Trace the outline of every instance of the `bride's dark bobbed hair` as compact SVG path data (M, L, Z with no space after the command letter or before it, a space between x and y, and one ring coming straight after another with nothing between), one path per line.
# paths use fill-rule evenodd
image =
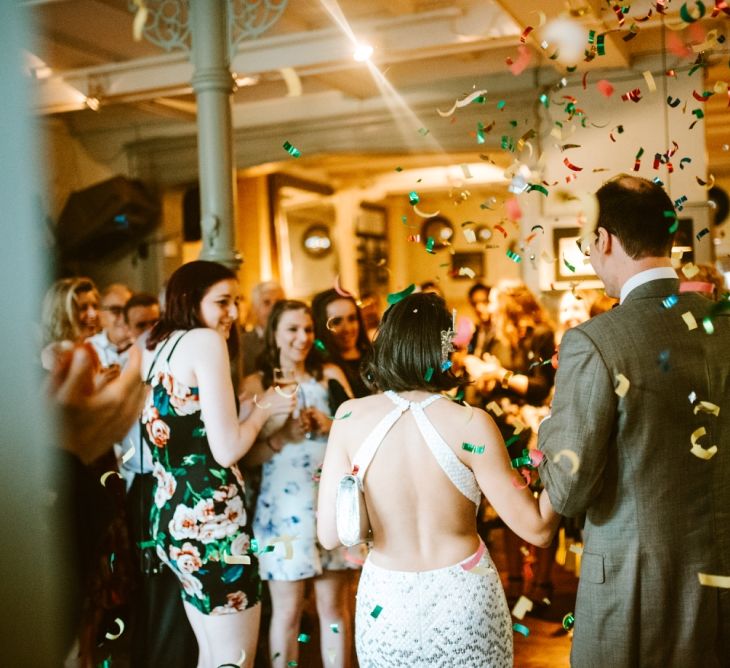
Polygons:
M465 385L467 381L454 375L451 369L442 372L442 332L446 332L452 328L452 317L441 297L431 293L417 293L409 295L388 308L383 316L374 341L373 350L363 365L363 376L372 389L382 391L391 390L395 391L422 390L432 392L441 392Z

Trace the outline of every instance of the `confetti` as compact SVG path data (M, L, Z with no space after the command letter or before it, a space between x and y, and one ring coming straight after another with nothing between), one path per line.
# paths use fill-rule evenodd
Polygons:
M107 639L112 640L118 639L123 633L125 629L125 624L121 618L117 617L113 622L117 625L118 631L117 633L108 632L104 635Z
M514 624L513 625L513 630L521 634L525 637L528 637L530 633L529 628L522 624L516 623Z
M411 284L406 288L399 292L391 293L387 295L387 304L393 305L397 303L415 291L415 284Z
M573 451L568 449L564 449L557 452L553 459L553 463L557 463L564 457L570 460L572 466L570 472L573 476L579 470L579 466L580 462L578 455Z
M334 633L338 634L339 632L339 625L336 623L331 623L330 626L330 630Z
M700 427L691 434L690 438L692 445L690 452L697 457L704 460L710 460L717 452L717 446L714 445L707 449L703 448L698 442L699 439L706 434L706 430L704 427Z
M699 241L702 237L710 233L708 228L703 228L703 229L699 231L696 235L696 239Z
M370 614L376 620L381 613L383 608L379 605L376 605Z
M434 248L435 244L435 239L432 237L428 237L425 246L426 251L431 254L435 254Z
M658 356L658 363L663 372L668 372L670 369L669 361L670 355L670 350L661 350Z
M641 94L641 90L638 88L636 88L621 95L621 99L624 101L631 101L637 103L642 99Z
M417 205L414 205L413 208L414 212L418 214L420 216L426 218L430 218L439 215L440 211L440 210L430 213L424 212L419 209Z
M110 470L101 475L100 480L101 485L105 487L106 486L106 482L109 477L113 475L115 475L120 479L123 477L116 471Z
M520 263L522 261L522 257L517 253L513 252L513 251L509 249L505 252L508 258L516 263Z
M523 595L518 599L511 612L512 616L520 620L524 618L525 614L533 609L533 601Z
M499 405L495 401L491 401L491 402L487 404L486 409L491 412L498 417L502 415L503 411Z
M691 278L695 276L695 275L699 273L699 268L691 262L689 262L682 267L682 272L687 278Z
M720 407L710 402L701 400L695 405L694 410L694 414L696 415L700 412L707 413L718 416L720 411Z
M642 74L646 82L650 92L656 92L657 88L654 78L652 74L649 70L645 70Z
M482 103L484 102L484 98L488 91L485 89L475 91L460 100L456 100L453 105L448 111L444 112L438 109L437 112L441 117L447 117L453 114L457 108L465 107L473 102Z
M224 562L227 564L237 564L250 565L251 561L250 557L246 555L236 555L224 554Z
M575 620L574 613L570 612L563 617L562 624L563 628L568 631L573 628Z
M330 419L335 420L342 420L347 418L351 416L352 412L350 411L339 417L335 416L331 416Z
M430 382L432 378L434 373L434 369L431 367L429 367L424 375L424 378L426 382Z
M134 445L132 445L129 450L126 451L122 457L122 464L124 464L128 462L134 455L136 450L135 449Z
M269 545L267 545L261 553L273 551L276 543L283 543L285 552L284 559L289 560L293 558L293 549L292 542L298 538L295 536L291 536L284 534L271 540Z
M423 127L422 127L418 129L418 133L422 136L424 136L424 137L429 134L429 130L427 128Z
M483 454L485 450L485 446L476 446L467 442L463 442L461 448L466 451L476 454Z
M326 347L323 341L322 340L317 338L314 342L314 346L319 350L322 352L326 352Z
M301 156L301 151L294 146L288 141L283 142L283 147L292 157L297 158Z
M461 276L467 276L471 279L474 279L476 275L475 271L469 267L460 267L458 271L458 275Z
M411 205L415 205L419 203L420 199L419 194L415 191L411 191L409 194L409 201Z
M297 638L297 642L304 643L308 643L310 640L310 635L309 635L305 633L300 633Z
M302 95L302 83L295 69L290 67L280 68L279 71L287 87L287 97L298 97Z
M730 576L713 575L702 573L698 573L698 578L701 585L727 589L730 588Z
M691 312L687 311L682 315L682 319L684 320L687 326L689 331L696 329L698 326L696 320Z
M568 270L574 273L576 270L575 266L569 263L567 259L564 254L563 259L564 264Z

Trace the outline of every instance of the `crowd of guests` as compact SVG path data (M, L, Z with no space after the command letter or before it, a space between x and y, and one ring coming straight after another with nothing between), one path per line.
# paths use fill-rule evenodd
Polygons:
M235 273L220 265L199 260L182 266L169 278L162 300L115 283L100 292L88 277L61 279L50 288L43 306L41 359L67 425L60 444L76 466L73 511L77 515L78 623L68 661L86 667L103 661L121 620L126 620L133 665L253 666L258 649L270 666L295 666L306 635L299 629L307 591L312 591L318 616L322 661L327 666L352 666L355 619L353 591L362 568L357 615L357 649L362 665L378 665L385 651L405 658L423 641L415 630L423 617L434 623L438 643L463 641L459 651L477 666L483 649L469 645L463 619L490 636L493 665L511 665L511 629L508 605L525 593L539 605L549 605L558 517L532 465L539 423L547 415L560 358L557 347L565 331L614 306L618 301L596 292L566 291L554 319L525 283L473 284L467 295L474 317L467 335L453 348L455 318L432 282L388 308L373 343L357 299L337 288L318 293L309 303L288 298L276 282L261 283L252 290L249 328L239 332L241 297ZM377 429L385 459L374 462L368 477L368 509L373 529L372 552L362 545L345 549L338 541L334 518L337 479L348 469L365 437ZM506 597L483 542L495 511L506 525ZM534 575L525 578L525 540L534 546ZM490 573L476 588L464 574L476 567ZM382 602L388 601L392 624L375 626ZM459 599L470 611L457 619L446 602ZM684 290L713 293L710 281L695 281ZM434 458L412 467L425 441ZM404 631L404 618L413 617L414 633ZM262 600L269 635L261 634ZM478 452L460 447L472 443L487 444ZM415 570L423 577L415 586L408 575ZM580 517L565 529L580 532ZM399 418L410 410L414 421ZM452 401L434 401L448 393Z

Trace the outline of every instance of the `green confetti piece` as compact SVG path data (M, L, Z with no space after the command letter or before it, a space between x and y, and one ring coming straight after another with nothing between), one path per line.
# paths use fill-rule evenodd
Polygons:
M549 98L547 94L544 93L540 95L539 100L542 105L546 108L550 107L549 106Z
M436 253L434 252L435 239L432 237L428 237L426 244L426 251L432 254Z
M696 109L692 110L692 114L695 115L698 120L703 118L704 114L703 110L699 109Z
M376 605L370 614L373 618L377 619L380 614L382 611L382 606L378 605Z
M703 3L699 0L695 3L699 13L698 17L692 16L688 7L686 2L680 9L680 16L684 22L688 23L692 23L702 18L706 14L706 9Z
M573 612L569 612L563 617L562 624L563 628L567 631L573 628L575 619Z
M403 167L399 166L398 165L395 169L396 172L401 172L403 171Z
M292 157L297 158L301 156L301 151L294 146L288 141L283 142L283 147Z
M323 341L322 340L317 338L314 342L314 346L319 350L323 352L326 351L326 347Z
M139 548L143 550L149 548L155 547L157 543L153 540L147 540L149 541L139 542L138 543Z
M516 263L520 263L522 259L520 255L516 253L509 249L505 252L508 258Z
M301 632L297 638L297 642L304 643L308 643L310 640L310 635Z
M467 442L463 442L461 446L463 450L476 454L483 454L485 450L485 446L478 446L471 444Z
M519 440L519 436L517 435L512 435L505 443L506 448L511 446L511 445Z
M298 666L298 662L294 660L289 660L291 661L287 662L287 666L290 668L294 668Z
M416 191L411 191L409 194L409 201L411 205L415 205L419 203L420 199L420 198Z
M406 297L413 293L416 287L415 284L411 284L406 288L399 292L391 293L387 295L387 302L389 305L393 305L397 303Z
M422 127L418 129L418 133L422 136L424 136L424 137L429 134L429 130L423 127Z
M331 625L330 623L330 628L333 633L339 633L339 627L337 623L332 623Z
M497 104L497 109L501 111L505 108L506 105L506 101L504 100L500 100Z
M600 34L597 38L597 45L596 43L598 55L601 56L605 55L605 34Z
M547 188L540 184L528 184L527 192L536 191L540 192L545 196L549 195Z
M702 319L702 324L707 334L714 334L715 329L711 318L708 316Z
M476 138L478 144L485 144L485 138L484 127L483 123L479 122L478 121L477 126Z
M342 420L347 418L351 416L352 414L352 412L350 411L340 417L332 416L331 415L330 419L335 420Z
M259 554L263 554L274 551L275 547L273 544L269 544L264 547L259 553Z
M525 637L528 637L530 633L529 628L522 624L516 623L514 624L513 625L513 630L521 634Z
M434 373L434 369L431 367L429 367L426 372L423 378L427 381L425 382L430 382L432 378Z
M569 271L574 272L576 271L575 266L569 263L567 259L564 254L563 259L564 264L568 269Z

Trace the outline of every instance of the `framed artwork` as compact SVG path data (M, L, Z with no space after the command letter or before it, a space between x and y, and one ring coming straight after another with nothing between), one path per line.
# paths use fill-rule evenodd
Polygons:
M483 278L485 274L485 269L484 252L480 251L470 251L468 252L455 252L451 257L451 277L455 280L471 280ZM464 269L469 269L472 271L464 271ZM473 272L473 277L470 273Z
M578 242L580 238L580 227L559 227L553 228L553 257L557 259L554 263L554 280L556 284L568 282L591 280L599 280L588 260L579 247Z

